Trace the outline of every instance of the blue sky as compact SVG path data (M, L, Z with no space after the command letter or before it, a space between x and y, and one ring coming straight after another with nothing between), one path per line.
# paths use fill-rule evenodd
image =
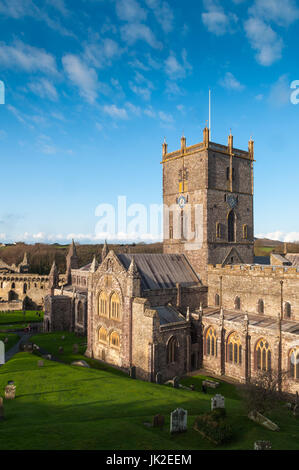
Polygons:
M97 219L95 208L102 203L117 204L117 195L126 195L128 204L161 204L161 145L165 135L171 152L179 147L182 133L186 135L188 146L202 141L202 130L208 118L208 89L212 88L212 140L225 144L231 127L236 147L246 149L251 135L255 141L255 234L269 236L288 241L299 239L298 202L299 149L298 144L299 106L290 102L290 82L299 79L298 48L299 4L290 0L265 0L170 0L4 0L0 1L0 79L6 84L5 105L0 105L1 190L0 235L2 241L65 241L73 237L80 241L94 242Z

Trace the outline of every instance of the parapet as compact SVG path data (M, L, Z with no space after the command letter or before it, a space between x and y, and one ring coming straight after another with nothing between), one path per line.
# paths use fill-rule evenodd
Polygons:
M223 266L220 264L213 265L209 263L208 268L208 274L227 275L231 274L234 275L240 274L241 275L257 275L277 277L294 277L294 276L299 278L299 267L291 266L285 266L263 265L252 264L228 265Z

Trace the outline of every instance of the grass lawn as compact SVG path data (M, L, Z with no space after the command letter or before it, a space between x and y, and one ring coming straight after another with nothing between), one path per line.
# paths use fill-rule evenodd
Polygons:
M0 325L0 333L4 331L17 330L23 330L29 325L27 324L32 324L32 322L27 322L29 323L19 323L8 325Z
M129 450L133 449L158 450L214 449L215 447L199 435L192 427L197 414L210 410L210 399L212 395L176 389L131 379L109 371L77 367L46 360L43 369L37 366L38 357L28 353L19 353L0 369L0 389L1 393L9 380L14 380L17 389L15 401L4 401L5 420L0 422L0 450L35 449L88 449ZM253 423L247 417L234 385L222 384L219 391L225 393L228 419L233 426L235 435L231 444L217 448L234 449L253 449L254 441L258 439L270 440L274 449L299 449L298 422L289 415L287 410L282 408L275 417L282 430L276 433L269 431ZM177 406L188 410L188 432L171 436L169 432L169 415ZM166 424L163 430L144 426L143 422L151 422L154 415L160 413L166 417ZM186 378L199 387L203 377Z
M10 333L5 333L5 334L0 332L0 341L3 341L4 343L5 338L8 338L8 342L9 343L5 344L5 348L6 352L10 349L18 342L20 338L19 335Z
M22 311L4 312L0 312L0 325L10 325L20 323L31 322L29 323L38 322L42 322L43 320L44 312L38 312L42 315L40 319L36 314L37 310L33 310L35 311L26 311L26 312L25 316Z

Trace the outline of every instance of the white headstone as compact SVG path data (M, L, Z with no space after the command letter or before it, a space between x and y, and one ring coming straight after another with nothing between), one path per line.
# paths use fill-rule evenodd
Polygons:
M5 363L5 346L3 341L0 341L0 365L6 364Z
M183 432L187 430L187 411L181 408L177 409L171 413L170 422L170 432L173 433Z
M211 410L213 411L214 409L221 408L225 408L225 399L222 395L218 394L216 394L211 400Z

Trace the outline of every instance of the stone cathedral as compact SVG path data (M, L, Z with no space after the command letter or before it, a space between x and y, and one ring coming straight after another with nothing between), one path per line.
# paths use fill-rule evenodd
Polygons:
M71 245L67 260L66 284L59 288L59 276L54 262L49 278L49 292L45 300L44 331L69 330L88 335L86 355L128 371L133 370L137 378L160 383L177 376L201 369L216 376L229 377L245 383L261 371L282 372L281 388L292 393L299 391L299 255L272 256L270 265L254 264L253 187L254 142L250 139L247 151L235 149L232 134L228 138L228 146L210 142L209 129L204 128L202 142L188 147L184 136L179 150L169 153L165 142L162 149L164 216L164 233L163 254L117 254L104 245L100 263L95 259L87 266L79 267L75 243Z

